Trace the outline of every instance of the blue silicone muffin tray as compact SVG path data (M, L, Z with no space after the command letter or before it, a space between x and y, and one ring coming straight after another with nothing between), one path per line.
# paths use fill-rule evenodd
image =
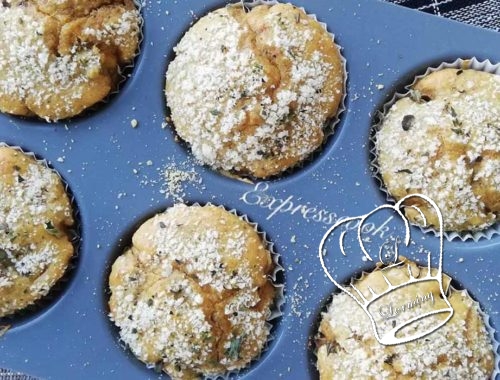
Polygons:
M34 313L0 323L12 326L0 340L0 366L48 379L124 379L169 378L153 371L140 362L119 342L117 330L108 319L107 280L111 263L130 241L131 234L140 222L172 205L174 200L165 198L158 169L168 164L188 165L197 173L202 184L187 184L185 202L220 204L246 215L260 227L275 245L283 266L286 297L282 316L273 329L273 339L262 357L236 376L247 379L317 379L312 343L320 314L336 287L325 278L317 256L318 245L327 228L340 217L362 215L387 201L370 171L370 132L376 112L399 90L430 66L470 57L500 62L500 34L487 31L373 0L294 0L294 4L302 7L328 25L347 60L348 77L346 107L336 131L317 155L301 169L274 180L252 184L240 182L193 163L185 146L175 141L175 133L169 128L161 128L167 114L163 91L166 68L173 57L172 50L194 20L227 3L219 0L148 1L143 5L144 39L131 75L118 93L98 109L74 120L52 124L0 114L0 141L22 148L48 160L68 184L75 198L81 224L81 243L76 268L69 274L69 282L55 298ZM500 328L500 235L489 240L445 242L444 271L454 278L457 286L467 289L489 315L492 328ZM344 260L330 260L331 270L342 283L374 265L361 260L356 251ZM438 238L412 227L413 238L417 245L431 251L438 250ZM383 232L385 225L373 230L374 236ZM131 119L138 120L138 128L131 128Z

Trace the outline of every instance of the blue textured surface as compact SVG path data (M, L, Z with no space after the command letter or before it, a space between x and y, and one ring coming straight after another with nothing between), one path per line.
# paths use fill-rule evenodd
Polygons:
M160 128L166 112L163 90L165 73L172 49L196 17L225 4L220 1L148 1L143 10L145 19L143 48L132 76L111 102L97 112L69 123L67 128L0 115L0 140L46 158L70 185L79 207L82 225L82 243L78 266L69 287L55 303L12 328L0 341L0 366L50 379L133 379L158 377L119 345L116 331L107 318L107 276L110 264L138 222L173 204L160 193L160 184L145 183L143 179L158 180L157 168L172 162L187 162L189 154L186 149L174 141L172 130ZM500 62L500 35L376 1L296 0L295 4L318 16L336 36L347 60L349 73L347 109L336 132L315 160L296 173L259 186L269 196L320 210L340 216L365 214L386 200L370 173L369 136L373 114L395 91L429 66L470 56ZM308 344L322 306L334 289L323 274L316 253L319 242L328 225L312 220L313 211L303 208L294 214L273 211L255 204L264 194L253 192L254 186L226 178L208 169L195 166L203 181L204 189L189 188L186 202L212 202L236 209L258 223L275 245L285 267L287 303L269 350L241 376L250 379L286 378L291 379L317 378ZM445 243L444 271L451 275L479 301L490 316L494 326L500 326L500 235L489 241ZM345 280L371 266L352 254L344 261L331 263L337 278ZM438 239L413 228L416 243L432 251L437 249ZM139 128L131 128L130 119L139 120ZM276 208L281 202L276 201L269 208ZM377 83L385 86L381 91L376 88ZM64 155L64 162L56 161Z

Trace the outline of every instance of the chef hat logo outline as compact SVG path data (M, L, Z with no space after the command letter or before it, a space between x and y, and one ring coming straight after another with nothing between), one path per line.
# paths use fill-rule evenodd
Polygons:
M444 325L452 318L454 311L443 289L442 265L443 261L443 219L439 208L433 200L422 194L409 194L393 205L382 205L371 212L362 216L345 218L340 220L327 231L323 237L319 246L319 256L322 267L327 277L342 291L350 296L363 310L369 317L375 337L380 344L388 346L407 343L424 337L435 331ZM409 276L409 280L398 285L394 285L381 271L388 288L378 295L371 287L367 287L371 294L370 300L351 282L350 287L356 292L356 296L333 278L325 264L324 259L325 252L324 246L328 238L336 229L345 224L354 221L359 221L357 229L357 237L363 254L370 261L374 261L364 246L361 234L365 221L374 214L385 209L393 210L404 220L405 232L404 245L408 247L411 240L410 223L401 210L408 207L417 211L426 226L428 222L423 212L415 205L407 206L403 203L412 198L419 198L424 200L434 208L439 221L439 263L436 274L432 276L431 259L431 252L428 253L427 274L416 278L412 274L410 265L407 266ZM372 304L396 290L412 285L436 280L439 285L440 296L447 306L423 313L397 324L380 336L378 327L374 317L368 309ZM396 337L397 333L413 323L435 315L448 313L446 318L431 326L404 337ZM344 248L344 238L348 230L344 230L340 236L339 243L342 254L346 256ZM397 263L399 238L395 243L394 256ZM383 263L382 254L385 244L379 249L379 258ZM398 264L393 264L384 269L388 269Z

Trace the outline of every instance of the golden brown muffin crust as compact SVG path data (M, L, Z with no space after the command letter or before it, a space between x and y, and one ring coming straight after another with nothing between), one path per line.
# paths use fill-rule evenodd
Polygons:
M330 35L319 23L299 9L289 4L260 5L247 12L240 5L217 10L200 19L186 34L175 49L177 56L169 66L166 85L167 103L171 110L175 128L180 137L189 143L195 156L204 163L220 170L262 178L278 174L302 161L320 146L324 139L324 124L336 114L343 96L344 76L340 54Z
M432 73L421 79L416 83L410 95L397 101L388 112L376 137L377 161L387 191L397 200L412 193L422 193L433 199L439 206L444 218L445 231L476 231L484 229L497 222L500 212L500 107L500 75L472 70L443 69ZM436 214L426 204L419 205L431 225L438 226ZM416 212L408 208L405 213L415 222L421 223Z
M472 379L488 379L493 372L495 360L491 339L487 331L478 304L472 300L466 291L457 291L448 286L451 280L448 276L444 276L443 287L454 310L452 318L444 325L425 337L408 343L389 346L381 345L375 338L370 319L355 301L345 293L335 294L332 302L321 321L317 343L317 366L322 380L362 378L371 380L380 379ZM407 265L410 265L412 276L418 279L427 276L427 269L403 257L399 257L404 265L385 269L381 266L352 283L369 299L371 293L368 286L379 295L389 287L382 275L382 272L394 286L410 281ZM440 292L437 281L430 281L407 287L404 299L398 299L395 292L385 295L384 304L398 305L430 292L439 296ZM444 305L444 301L436 296L436 309ZM424 328L424 318L416 328ZM432 269L433 277L437 270ZM437 318L446 318L446 314Z
M6 147L0 147L0 318L18 311L32 304L48 293L51 288L64 274L73 255L74 249L67 231L73 224L71 205L60 178L54 172L18 150Z
M109 303L112 320L119 326L121 339L127 344L138 358L158 370L163 370L175 379L186 379L197 378L202 375L219 374L245 367L252 359L258 357L267 340L269 330L266 325L275 292L269 277L272 273L273 265L270 254L260 237L252 226L225 210L212 206L192 206L176 205L144 223L133 236L132 247L114 262L109 281L112 294Z
M0 6L0 30L5 38L0 41L0 111L23 116L38 116L50 121L72 117L105 98L117 85L120 79L118 69L132 61L138 48L139 39L140 15L132 0L95 1L70 0L62 1L46 0L48 1L26 1L5 6Z

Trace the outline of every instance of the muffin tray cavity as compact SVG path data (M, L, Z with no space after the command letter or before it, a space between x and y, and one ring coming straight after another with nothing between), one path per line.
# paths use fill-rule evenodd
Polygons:
M75 119L52 124L0 114L0 141L46 160L62 176L78 206L81 239L70 281L48 302L26 315L0 320L0 333L5 325L11 326L0 338L0 366L46 379L64 379L70 374L73 379L108 379L169 378L147 368L119 341L117 330L108 317L108 277L113 260L129 245L132 234L143 221L178 202L222 205L248 217L273 244L284 270L285 302L281 309L283 314L273 326L272 338L263 354L246 369L230 377L250 379L317 379L319 375L315 367L314 340L321 314L336 288L324 275L317 254L319 244L326 230L342 217L363 215L388 201L371 171L370 138L377 114L389 100L428 68L461 58L489 59L494 64L500 62L500 34L487 31L373 0L294 0L294 5L301 7L327 25L346 58L348 75L346 107L335 130L318 154L301 168L269 181L251 183L229 178L196 163L168 125L164 90L166 69L174 55L171 51L196 19L228 3L218 0L160 1L146 1L141 10L144 20L141 50L129 77L118 93L97 109ZM500 234L488 238L445 241L443 271L454 279L454 286L468 291L488 316L492 334L497 342L500 323L499 274ZM340 283L373 269L373 263L362 260L357 246L352 242L344 258L333 238L328 245L330 271ZM439 239L431 233L412 226L413 246L403 254L415 261L423 258L417 252L439 252ZM383 241L392 235L391 219L380 217L365 227L373 241ZM498 348L496 343L496 368L494 378L499 379Z

